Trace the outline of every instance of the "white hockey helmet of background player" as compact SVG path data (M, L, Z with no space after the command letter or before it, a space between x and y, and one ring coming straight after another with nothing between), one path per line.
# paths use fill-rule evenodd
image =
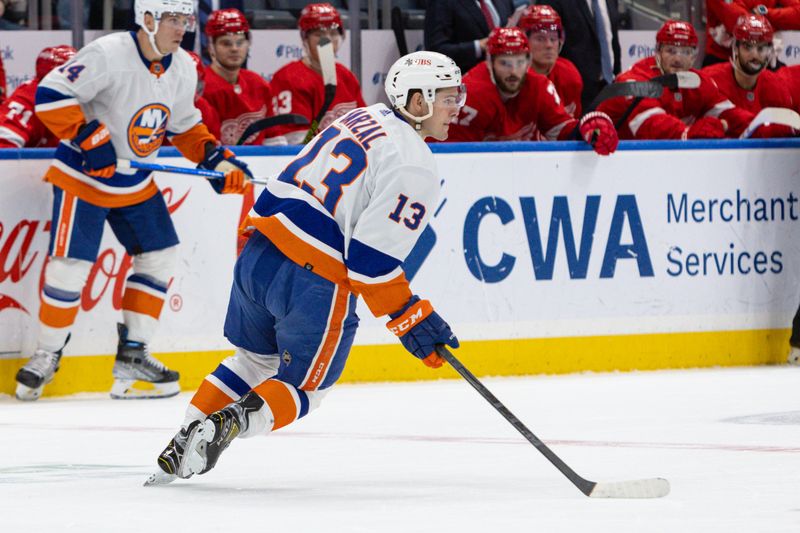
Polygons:
M454 87L459 88L459 106L463 105L466 99L466 90L462 84L461 70L452 59L440 53L428 51L419 51L404 56L397 60L389 69L385 83L385 91L392 106L409 119L416 123L416 128L420 130L421 122L432 116L435 97L438 89ZM406 109L408 95L410 91L415 89L420 90L425 101L428 105L428 110L426 115L419 117L410 114Z
M148 37L150 43L158 54L162 56L165 55L157 47L155 41L155 35L158 29L161 18L164 14L173 13L185 15L188 17L187 32L191 32L195 31L196 24L195 11L195 0L135 0L134 11L135 9L135 22L144 30ZM148 30L145 24L145 13L151 13L154 19L154 27L152 31Z

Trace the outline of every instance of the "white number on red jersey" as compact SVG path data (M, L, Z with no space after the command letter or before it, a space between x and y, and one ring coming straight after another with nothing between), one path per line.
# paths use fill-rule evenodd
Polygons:
M30 119L34 111L24 108L26 107L18 102L8 102L9 110L5 118L14 119L15 117L19 117L19 121L22 125L27 127Z
M284 90L272 99L273 113L275 115L286 114L291 112L292 108L292 95L290 90Z
M459 125L464 126L468 126L471 122L478 114L478 110L466 105L462 107L462 118L458 122Z

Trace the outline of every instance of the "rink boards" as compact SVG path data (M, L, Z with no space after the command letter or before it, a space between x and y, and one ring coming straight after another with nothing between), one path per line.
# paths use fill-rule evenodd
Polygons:
M795 232L800 211L800 141L726 141L687 143L625 143L613 157L601 158L577 143L435 145L438 169L444 183L439 205L425 207L436 215L405 264L415 292L430 300L463 342L459 357L480 376L763 364L782 362L787 351L788 328L800 298L800 245ZM183 388L193 388L232 349L221 335L243 202L241 196L218 196L198 178L160 174L157 179L164 193L181 240L180 259L162 315L162 326L151 347L166 363L181 371ZM38 309L38 289L48 243L51 191L40 179L52 150L0 151L0 393L12 393L14 372L34 347ZM130 272L130 263L108 230L82 299L82 305L62 368L47 394L108 390L124 279ZM361 327L343 381L388 381L453 377L451 370L430 371L407 353L360 302ZM238 150L258 176L274 176L296 151L292 148L245 148ZM167 148L160 162L177 165L189 164Z

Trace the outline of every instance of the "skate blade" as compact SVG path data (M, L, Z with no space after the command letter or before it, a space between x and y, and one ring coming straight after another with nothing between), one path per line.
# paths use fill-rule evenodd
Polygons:
M215 426L210 420L206 420L195 428L188 437L186 447L186 451L184 459L179 467L178 476L182 478L187 478L193 475L202 473L206 466L206 449L209 442L212 441L215 435Z
M180 393L180 388L178 382L160 383L154 383L129 379L121 379L117 378L114 383L111 390L110 395L112 399L147 399L168 398L176 395Z
M143 486L153 486L164 485L168 484L172 482L178 478L178 476L174 474L169 474L159 470L150 475L146 481L144 482Z
M43 391L44 386L33 388L29 387L18 382L15 393L16 398L21 401L34 401L39 399Z

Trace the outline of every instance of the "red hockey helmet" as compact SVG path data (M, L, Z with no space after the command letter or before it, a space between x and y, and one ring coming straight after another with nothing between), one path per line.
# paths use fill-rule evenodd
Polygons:
M487 40L487 53L492 56L511 54L530 54L530 48L528 38L519 27L501 27L493 29Z
M303 34L313 30L322 29L337 29L343 36L344 30L342 20L338 11L330 3L314 3L306 5L302 10L298 22L299 28Z
M736 41L766 42L771 43L773 40L774 30L768 19L760 15L752 14L739 17L733 31L733 35Z
M528 34L535 32L546 32L548 31L557 32L561 41L564 41L564 32L562 23L558 12L550 6L546 5L529 5L523 12L518 22L517 26Z
M233 8L227 8L214 11L210 14L206 24L205 32L209 37L214 38L227 34L244 33L249 38L250 27L245 15L237 9Z
M41 80L46 75L54 68L68 62L77 52L76 48L66 45L59 45L59 46L43 48L37 58L35 67L37 80Z
M687 22L676 20L667 20L658 31L656 35L656 43L660 45L686 46L693 47L697 47L698 43L698 37L692 25Z

